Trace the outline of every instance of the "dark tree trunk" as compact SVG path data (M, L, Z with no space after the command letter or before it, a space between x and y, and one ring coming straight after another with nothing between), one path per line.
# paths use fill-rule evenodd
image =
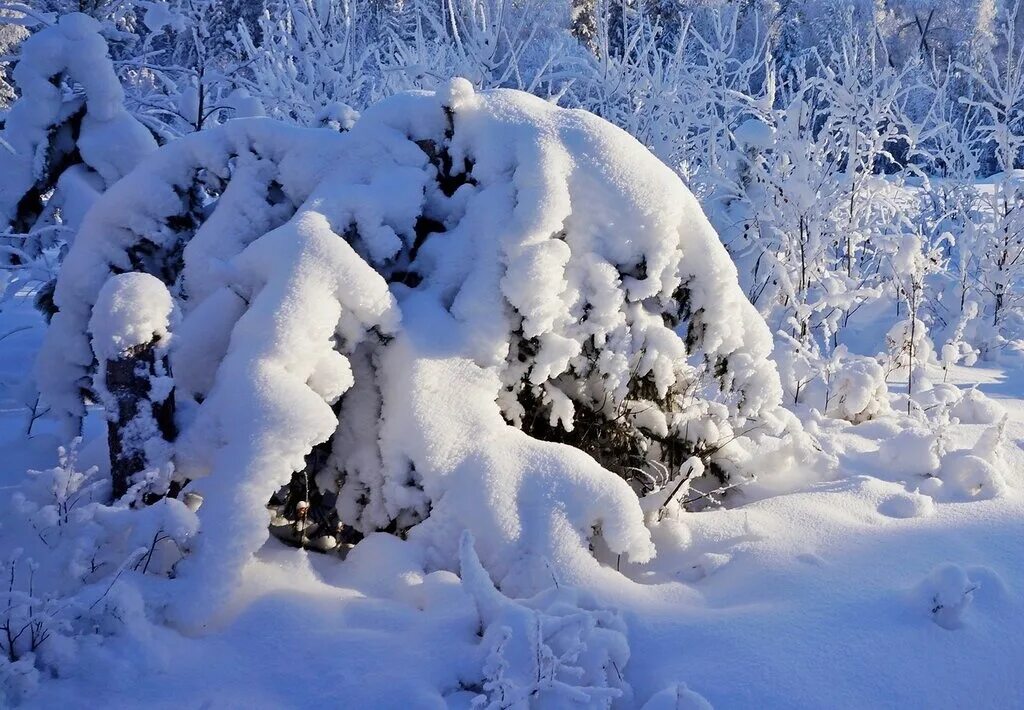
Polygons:
M108 412L108 443L110 456L113 500L117 500L127 492L132 477L146 469L148 463L144 448L145 441L137 429L137 421L141 414L144 420L148 409L162 437L168 441L173 441L177 433L174 421L174 396L173 389L163 401L152 402L152 377L158 375L158 369L165 373L170 372L165 357L158 360L156 350L158 338L149 343L129 348L117 359L106 363L105 384L110 396L116 404L116 410Z

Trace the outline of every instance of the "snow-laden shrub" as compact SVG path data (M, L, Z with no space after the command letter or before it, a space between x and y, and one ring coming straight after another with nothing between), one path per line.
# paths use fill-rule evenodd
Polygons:
M560 707L573 703L594 707L611 707L613 700L630 700L630 689L622 675L629 658L629 646L624 623L615 611L598 607L584 590L557 584L529 599L511 599L497 590L475 553L471 535L462 535L460 547L460 572L463 585L475 601L482 628L482 646L487 649L479 695L474 698L472 707L498 710L503 708Z
M972 387L971 389L964 391L959 400L950 407L950 415L954 417L962 424L997 424L1007 415L1004 407L994 400L988 397L976 387Z
M907 427L894 436L881 442L878 450L879 464L882 475L908 478L929 476L939 468L940 461L935 434L927 429Z
M62 230L73 230L96 196L131 170L142 157L156 148L156 142L148 130L123 109L124 93L113 68L99 22L83 14L74 13L62 16L57 23L35 33L22 43L20 58L12 74L20 95L7 114L1 136L4 148L0 153L0 219L6 232L19 236L5 240L8 261L29 262L40 249L59 240L52 237Z
M908 425L893 436L881 442L875 456L875 475L881 478L906 483L909 489L941 501L965 501L995 498L1005 495L1008 490L1006 478L1008 462L1003 453L1007 415L999 405L973 389L963 392L954 386L938 384L920 392L910 401L903 395L902 400L911 402L913 414L919 425ZM953 448L950 434L953 425L960 424L988 424L973 445L965 448Z
M775 353L783 385L785 401L814 407L828 416L843 419L856 424L868 421L891 411L885 371L876 359L849 353L845 346L836 347L827 359L806 343L782 333Z
M653 553L635 495L621 479L635 477L660 484L684 475L683 463L696 454L721 478L756 473L756 457L800 454L799 426L783 409L769 331L738 288L735 270L694 199L675 176L631 138L588 113L563 110L514 90L477 93L458 79L444 92L399 95L367 110L350 132L291 128L266 120L238 120L166 146L103 196L87 217L57 283L53 318L37 370L47 399L72 422L83 414L81 395L100 349L88 325L104 282L120 271L146 272L163 281L182 315L170 348L180 434L174 445L174 475L203 493L204 540L195 563L215 590L265 539L267 497L296 474L307 490L334 495L341 524L358 532L400 530L428 544L443 567L454 564L461 529L473 530L484 565L506 589L533 589L546 574L544 558L576 582L598 573L587 540L598 534L611 554L645 560Z
M3 592L0 596L0 706L24 698L43 676L63 677L73 673L80 656L86 656L106 638L147 624L140 592L151 579L174 577L176 566L188 549L197 527L195 513L180 500L166 499L140 510L129 507L126 502L107 506L111 482L94 467L82 471L78 464L77 440L67 449L60 449L56 467L34 472L4 504L4 526L0 534L0 546L7 550L0 564Z
M1007 463L1002 453L1005 437L1006 414L998 423L986 429L972 448L950 451L944 455L938 475L942 481L942 491L947 499L958 500L987 499L999 497L1006 494L1008 488L1004 475L1007 468Z
M838 365L829 371L828 391L826 397L825 413L830 416L841 418L854 423L858 423L869 420L890 411L888 392L884 370L874 358L849 356L832 360Z
M964 624L964 617L974 598L974 593L982 584L971 577L980 575L978 568L965 569L956 564L944 563L933 569L912 591L912 598L918 608L924 607L930 613L932 621L941 627L951 631L961 628Z

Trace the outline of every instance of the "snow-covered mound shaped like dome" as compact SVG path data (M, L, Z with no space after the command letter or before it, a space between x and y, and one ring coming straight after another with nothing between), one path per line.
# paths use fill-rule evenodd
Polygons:
M472 530L482 562L501 584L517 592L551 581L551 565L566 582L612 573L593 558L591 545L640 562L654 554L636 495L704 468L689 462L700 456L720 478L750 473L754 448L765 467L790 446L769 331L738 286L736 270L690 192L672 172L627 134L587 112L562 109L524 93L502 90L476 93L465 80L453 80L447 92L398 95L367 110L349 133L287 127L265 119L238 120L165 146L103 196L86 218L55 288L55 314L38 369L49 402L72 417L82 415L81 388L100 390L87 328L104 322L92 307L110 274L144 270L165 282L181 318L160 344L169 354L179 434L171 447L138 445L137 451L171 451L172 477L204 495L198 549L186 565L212 588L228 590L235 570L266 540L266 499L296 473L336 509L340 523L358 533L399 529L433 549L438 565L454 567L461 530ZM131 429L161 435L146 422Z

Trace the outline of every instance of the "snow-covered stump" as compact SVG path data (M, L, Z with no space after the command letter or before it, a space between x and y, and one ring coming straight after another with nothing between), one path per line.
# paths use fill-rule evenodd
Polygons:
M131 479L148 468L144 446L140 447L133 439L133 431L139 418L152 418L164 440L171 441L175 434L173 419L174 402L172 390L162 400L154 401L155 394L152 380L167 369L166 356L158 357L159 337L150 342L127 349L117 359L104 362L106 392L113 401L113 410L108 412L108 441L111 469L112 495L115 500L127 493Z
M94 387L105 409L110 460L112 498L116 501L125 496L135 478L149 470L158 470L169 461L170 445L177 433L174 418L174 394L167 352L170 335L170 321L174 311L172 299L163 283L149 274L128 273L111 277L101 291L90 321L92 344L98 364ZM152 497L152 491L142 495Z

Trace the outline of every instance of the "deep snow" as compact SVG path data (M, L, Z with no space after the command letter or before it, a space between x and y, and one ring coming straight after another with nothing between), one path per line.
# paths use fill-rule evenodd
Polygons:
M1016 669L1024 651L1024 618L1020 593L1024 586L1024 480L1024 400L1024 370L981 366L954 368L949 379L964 387L974 384L1009 411L1007 457L1008 491L999 498L966 502L937 502L906 518L906 486L884 480L893 476L874 452L898 428L885 418L833 432L828 437L841 461L837 479L735 508L687 515L676 534L691 543L673 556L662 554L652 569L631 571L638 583L623 579L600 586L598 602L619 608L628 633L630 660L623 673L634 694L626 706L638 706L676 683L684 683L717 707L1013 707L1024 694L1024 679ZM425 573L414 546L377 534L357 546L346 561L268 543L247 571L232 611L191 637L157 624L130 622L116 635L84 646L66 666L68 677L43 681L27 703L29 707L91 707L101 696L106 707L278 708L333 704L344 707L440 707L469 699L452 692L479 661L477 618L472 596L451 572ZM2 408L5 456L0 464L5 492L20 484L26 466L43 467L53 458L54 439L43 433L24 439L25 408L8 397ZM42 326L24 303L3 313L1 334L29 325L0 341L5 382L17 380L27 369ZM957 570L934 570L955 564L974 589L968 604L952 613L953 629L937 624L932 612L938 598L961 598ZM958 447L973 444L985 425L965 425L957 429ZM19 532L4 524L0 540ZM97 431L91 416L86 431Z

